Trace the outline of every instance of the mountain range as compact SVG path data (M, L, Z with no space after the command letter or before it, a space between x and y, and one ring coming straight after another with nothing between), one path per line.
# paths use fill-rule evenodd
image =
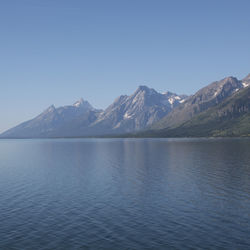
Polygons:
M71 105L55 108L53 105L47 108L46 110L36 117L4 132L0 137L15 138L33 138L56 137L68 137L91 136L109 135L126 133L143 129L150 126L164 117L172 110L185 100L188 97L184 95L179 95L169 92L159 93L153 89L144 86L140 86L131 96L123 95L119 97L105 110L98 110L94 108L86 101L82 99Z
M250 74L241 80L231 76L212 83L201 89L191 96L183 95L179 95L170 92L160 93L146 86L139 86L137 90L130 96L122 95L115 99L113 103L104 110L98 110L93 107L86 101L82 99L71 105L56 108L52 105L36 117L4 132L0 137L9 138L26 138L69 137L102 136L145 136L160 137L213 136L250 136L250 131Z

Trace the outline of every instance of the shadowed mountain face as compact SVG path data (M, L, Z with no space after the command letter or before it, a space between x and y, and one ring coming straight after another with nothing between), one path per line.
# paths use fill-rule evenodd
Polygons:
M195 94L186 99L187 100L176 108L165 117L157 123L152 126L152 129L160 129L173 128L189 120L197 115L202 112L212 107L217 105L230 96L241 89L247 86L250 82L250 75L241 81L233 77L229 77L225 78L220 81L216 81L205 87L200 90Z
M184 101L187 96L181 96L168 92L162 94L145 86L141 86L130 96L120 96L104 111L94 109L87 101L81 100L72 105L56 108L52 105L40 115L29 121L23 123L7 131L0 136L5 137L15 137L19 138L40 137L53 137L90 136L119 133L123 133L143 129L152 124L158 121L170 112L174 108Z

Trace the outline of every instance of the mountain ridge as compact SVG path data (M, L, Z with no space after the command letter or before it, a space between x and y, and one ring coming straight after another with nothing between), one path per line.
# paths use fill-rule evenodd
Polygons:
M229 125L233 126L233 123L246 127L246 122L235 121L238 114L238 120L243 119L247 120L249 108L239 107L238 111L234 111L234 121L226 116L220 115L219 119L215 114L220 113L221 105L230 101L231 108L238 103L239 95L243 97L242 102L247 103L249 97L242 94L250 90L250 73L246 77L240 80L232 76L226 77L218 81L213 82L197 91L196 93L190 96L176 94L168 91L160 93L155 90L144 85L140 85L131 95L122 95L116 98L106 109L102 110L96 109L87 101L82 98L73 104L56 108L53 104L40 114L34 118L6 131L0 135L1 138L36 138L75 137L127 135L138 136L144 135L148 136L152 135L157 136L162 135L163 137L170 136L174 137L195 135L200 136L206 136L205 130L208 135L217 136L217 134L230 136L230 132L224 133L221 131L218 133L211 132L214 125L219 122L221 126L230 131ZM210 117L217 117L213 122ZM242 109L246 111L242 114ZM194 132L196 127L197 133Z
M98 110L92 107L88 102L81 99L72 105L65 106L56 108L52 105L39 115L34 118L4 132L1 137L54 137L91 136L106 134L124 133L133 131L143 129L157 121L169 112L183 100L187 96L183 95L179 96L176 94L169 92L163 94L159 93L153 89L143 85L140 85L132 95L122 95L115 99L115 101L104 110Z

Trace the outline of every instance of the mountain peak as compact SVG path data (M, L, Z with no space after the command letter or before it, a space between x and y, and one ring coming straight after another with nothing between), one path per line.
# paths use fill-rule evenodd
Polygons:
M94 108L88 103L90 102L86 101L82 98L81 97L78 101L73 104L74 107L84 107L84 108L92 110Z
M139 85L138 88L138 90L143 90L141 91L146 90L150 90L148 89L150 88L145 85Z
M231 76L228 77L226 77L220 81L223 85L224 84L228 82L234 82L239 80L235 77Z
M73 104L73 106L78 107L84 104L84 102L85 102L83 98L81 98Z
M152 88L150 88L145 85L139 85L139 86L136 91L135 93L138 94L136 93L144 92L149 94L153 94L158 93Z
M47 112L52 112L56 109L54 105L50 105L44 112L49 113Z

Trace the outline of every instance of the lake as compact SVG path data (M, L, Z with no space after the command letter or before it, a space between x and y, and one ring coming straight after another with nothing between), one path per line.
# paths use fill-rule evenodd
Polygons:
M33 140L0 140L0 249L118 249L250 249L250 139L53 139Z

